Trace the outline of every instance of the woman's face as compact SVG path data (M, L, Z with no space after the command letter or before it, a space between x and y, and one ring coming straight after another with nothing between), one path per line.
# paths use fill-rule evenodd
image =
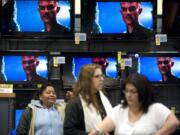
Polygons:
M48 107L48 108L52 106L56 101L56 94L54 88L52 86L48 86L39 97L43 104L43 106Z
M127 83L125 87L125 90L123 91L125 96L125 98L127 102L127 103L129 106L134 105L138 105L139 107L139 102L138 91L134 85L129 83Z
M92 83L94 84L92 84L95 90L100 91L98 90L102 90L103 86L104 76L101 69L99 68L97 68L94 73L92 80Z

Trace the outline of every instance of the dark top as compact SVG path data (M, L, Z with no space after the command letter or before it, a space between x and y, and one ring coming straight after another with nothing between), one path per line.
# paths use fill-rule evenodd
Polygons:
M97 102L98 102L101 109L101 110L100 114L102 119L104 119L107 114L102 102L100 97L100 93L98 91L96 95Z
M133 31L131 31L133 32L128 34L130 34L134 37L132 38L140 39L144 38L147 39L152 37L153 33L150 29L148 29L137 23L134 27Z
M175 83L180 83L180 78L177 77L171 74L167 77L167 80L166 81L162 80L162 82Z
M88 135L88 132L85 131L85 126L84 113L81 101L79 97L74 97L74 98L70 100L66 107L65 113L66 115L65 114L64 129L64 135ZM106 116L106 112L101 100L100 97L99 93L97 93L96 98L97 96L97 100L102 110L102 114L101 112L100 114L102 118L102 119ZM112 132L111 135L113 134Z
M32 116L32 109L28 107L27 107L22 114L21 119L20 117L20 121L16 130L16 135L28 135L29 130L30 128L30 124Z
M84 115L82 105L79 97L74 97L76 98L71 99L67 105L65 111L66 116L65 114L64 129L64 135L89 135L87 134L89 133L85 132L85 128Z
M53 26L51 31L48 33L63 33L67 34L70 33L70 30L64 26L59 24Z
M28 80L26 81L35 82L39 82L37 83L42 82L47 82L47 79L43 78L43 77L38 75L34 75L32 78L32 80Z

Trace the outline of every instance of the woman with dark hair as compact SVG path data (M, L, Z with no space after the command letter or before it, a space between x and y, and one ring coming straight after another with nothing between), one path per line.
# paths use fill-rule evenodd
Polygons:
M103 87L104 75L103 75L101 66L96 64L88 64L81 68L78 78L73 91L73 97L66 106L64 128L64 135L87 135L98 123L102 121L102 120L112 109L112 107L109 101L106 97L103 92Z
M41 90L38 91L36 97L34 98L39 100L32 100L31 104L28 105L22 114L20 121L17 128L16 133L18 135L60 135L64 135L63 131L63 127L64 113L65 104L56 103L56 93L54 88L51 84L47 84L42 86Z
M115 135L168 135L174 132L176 129L180 124L178 120L174 114L167 107L160 103L155 103L152 89L151 84L148 79L144 76L137 73L133 74L131 74L125 81L123 88L122 95L123 101L122 105L120 105L116 106L110 114L92 131L91 131L90 135L103 135L108 132L112 130L115 130Z

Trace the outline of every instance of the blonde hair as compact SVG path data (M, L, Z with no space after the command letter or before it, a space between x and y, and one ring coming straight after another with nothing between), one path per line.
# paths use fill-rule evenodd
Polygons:
M80 73L79 74L78 79L74 87L74 92L75 96L79 96L79 94L81 95L83 99L87 102L88 105L92 104L96 109L97 112L101 112L101 109L98 102L97 103L96 94L94 91L94 88L92 84L92 80L94 76L95 71L96 69L100 69L102 70L101 66L97 64L89 64L87 65L86 65L80 69Z

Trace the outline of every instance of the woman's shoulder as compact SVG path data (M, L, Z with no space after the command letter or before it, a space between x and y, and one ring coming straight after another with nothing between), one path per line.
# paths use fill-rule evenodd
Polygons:
M119 104L114 107L113 108L113 109L114 112L123 113L126 109L127 111L127 107L123 107L123 105L121 104Z
M83 109L82 104L79 97L73 97L73 98L69 100L66 106L65 111L67 112L80 113L81 113Z
M160 103L157 102L152 104L148 107L151 109L156 109L164 107L167 107L161 103Z
M80 101L80 97L78 96L76 96L72 98L68 101L68 103L75 104L79 103Z
M65 108L67 103L65 102L60 102L62 103L57 103L53 104L55 105L55 108L60 108L64 109Z
M56 106L63 106L67 104L64 100L65 99L57 99L55 105Z
M32 111L32 110L34 106L31 104L27 104L29 105L25 107L24 112L28 112L27 113Z
M154 112L165 111L169 110L169 108L163 104L161 103L160 103L156 102L158 103L154 103L149 106L149 108L148 112Z
M79 96L75 96L77 97L74 97L67 102L67 106L82 106L81 103L80 97Z
M27 106L22 113L22 117L24 117L30 119L32 115L32 108L28 106Z
M126 119L127 113L127 107L123 107L120 103L119 105L115 106L112 111L109 115L109 116L114 122L114 123L118 122L116 121L119 120L123 121L124 119L125 117Z

